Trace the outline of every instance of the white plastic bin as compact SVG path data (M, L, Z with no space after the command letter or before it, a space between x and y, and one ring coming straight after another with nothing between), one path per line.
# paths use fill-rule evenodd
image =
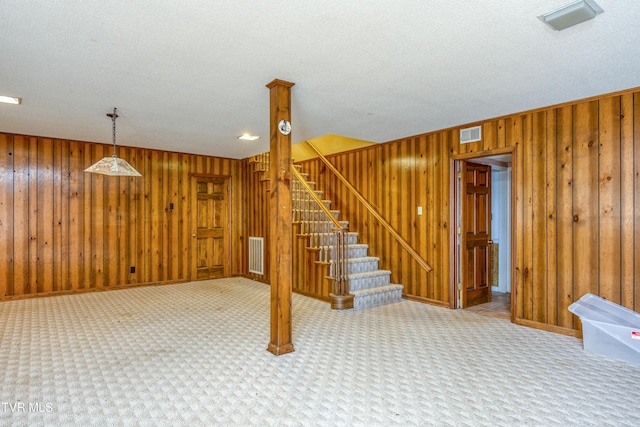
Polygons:
M569 311L581 318L583 334L583 347L585 351L640 365L640 314L605 299L592 294L585 294L582 298L569 306Z

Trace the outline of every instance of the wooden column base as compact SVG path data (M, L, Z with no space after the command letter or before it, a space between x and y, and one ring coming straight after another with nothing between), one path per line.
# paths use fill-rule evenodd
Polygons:
M330 295L331 305L331 309L339 310L343 310L352 309L354 306L354 295L350 294L342 296L337 296L332 293Z
M280 346L277 345L273 343L269 343L268 346L267 351L268 351L277 356L289 353L294 352L294 347L291 343Z

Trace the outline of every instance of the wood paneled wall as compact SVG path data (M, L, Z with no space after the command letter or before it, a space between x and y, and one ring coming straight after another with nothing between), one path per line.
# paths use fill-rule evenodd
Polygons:
M191 276L191 213L190 173L231 176L231 273L240 274L246 270L245 241L246 172L242 161L119 146L118 153L144 175L140 178L114 177L83 173L84 169L103 157L111 155L113 148L109 145L0 133L0 298L43 293L116 287L124 285L188 280Z
M413 246L433 268L432 273L425 274L340 184L317 159L304 162L303 167L350 224L351 230L360 232L361 241L370 245L370 254L381 258L381 267L393 271L392 281L403 284L407 295L451 304L450 207L455 202L450 192L452 181L450 159L467 159L512 151L514 160L512 181L515 191L513 290L515 294L515 318L518 323L559 331L580 330L580 321L567 310L568 306L589 291L636 311L640 310L640 144L640 92L628 92L482 122L483 140L465 145L458 144L460 127L412 137L357 151L330 156L330 160L347 178ZM417 206L423 206L423 216L417 216Z
M515 225L516 260L514 273L516 298L515 315L517 321L524 324L545 325L566 329L580 329L580 321L568 311L568 306L586 293L592 293L636 311L640 310L640 200L637 196L640 190L640 92L630 92L514 116L484 124L485 140L464 147L452 143L451 151L454 156L467 157L473 153L484 155L493 152L492 144L514 147Z
M263 269L264 275L249 273L248 266L243 274L248 277L265 283L269 283L270 272L269 267L270 263L268 250L269 246L269 204L270 184L267 176L268 172L257 170L257 164L245 160L245 166L247 178L247 193L248 197L247 208L247 242L249 237L264 237L264 245Z
M408 297L449 305L449 191L448 187L450 170L448 133L434 133L406 139L347 153L333 155L327 158L346 178L411 245L433 268L432 272L426 273L401 246L336 178L325 167L318 158L301 163L303 171L310 174L310 180L317 182L317 188L325 192L325 198L332 200L332 209L340 210L340 218L349 221L349 230L359 232L359 242L369 244L369 255L380 258L379 268L391 270L393 283L403 284ZM418 215L418 205L424 209L422 215Z

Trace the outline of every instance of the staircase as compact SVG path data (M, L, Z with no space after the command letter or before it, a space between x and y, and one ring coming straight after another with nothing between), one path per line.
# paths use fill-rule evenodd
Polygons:
M403 286L390 283L391 271L379 269L379 258L368 255L368 245L358 243L358 232L348 232L346 238L348 259L346 266L346 278L349 284L349 293L354 295L354 309L362 309L400 301L402 297ZM294 221L301 222L301 232L309 236L309 250L317 252L317 262L329 264L328 276L333 278L335 266L334 245L335 234L331 232L335 226L331 220L324 217L324 211L317 206L315 200L305 195L306 190L294 178L292 188L292 200L294 208ZM323 192L316 189L315 182L308 182L308 174L302 173L300 165L293 165L307 183L314 191L342 226L348 229L348 221L341 220L339 210L331 210L331 201L323 199Z

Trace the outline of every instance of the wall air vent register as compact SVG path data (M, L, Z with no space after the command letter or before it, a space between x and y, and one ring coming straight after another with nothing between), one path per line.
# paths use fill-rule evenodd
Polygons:
M481 126L474 126L476 127L465 128L460 131L460 144L464 144L473 142L480 141L482 137L481 134Z

